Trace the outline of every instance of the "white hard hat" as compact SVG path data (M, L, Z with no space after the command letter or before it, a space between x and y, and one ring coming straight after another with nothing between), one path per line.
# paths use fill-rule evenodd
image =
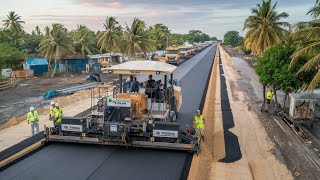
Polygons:
M30 107L30 111L36 110L34 108L34 107Z
M59 106L59 103L55 103L55 106Z
M198 110L196 111L200 113L200 110Z
M56 103L53 101L51 101L50 105L54 105Z

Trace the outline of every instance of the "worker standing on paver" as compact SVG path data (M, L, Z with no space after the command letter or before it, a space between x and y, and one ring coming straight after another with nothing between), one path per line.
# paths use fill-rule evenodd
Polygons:
M51 101L49 111L49 120L52 121L53 121L53 127L55 123L54 119L55 109L54 111L55 107L55 102L53 101Z
M59 124L60 125L62 121L62 117L63 113L62 109L59 104L60 103L55 103L54 116L55 127L56 127L60 128Z
M33 137L34 133L34 131L35 129L37 134L39 131L39 117L38 112L33 108L35 107L30 107L30 111L27 115L27 118L28 124L31 124L31 132Z
M137 94L139 93L139 88L140 84L138 80L137 82L137 77L134 77L133 86L133 92Z
M149 75L149 79L146 84L145 93L146 94L148 95L148 98L154 98L155 96L155 92L157 89L157 87L158 89L157 84L155 80L154 81L152 75Z
M203 117L200 112L200 110L197 110L195 117L194 115L193 127L195 128L196 136L200 138L200 135L201 137L204 142L204 129L205 121Z

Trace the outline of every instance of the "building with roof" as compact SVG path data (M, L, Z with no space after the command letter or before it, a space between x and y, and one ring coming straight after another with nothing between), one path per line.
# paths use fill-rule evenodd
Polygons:
M104 54L100 54L92 55L88 55L88 56L92 61L100 63L103 67L107 67L108 64L109 66L110 60L110 54L108 53ZM115 63L115 62L118 63L123 63L124 61L124 56L120 53L112 53L112 62Z
M24 70L32 70L34 71L34 75L37 76L41 75L46 72L48 72L48 60L43 58L26 58L24 65L23 63Z
M89 62L89 60L85 57L82 55L71 55L73 56L68 56L63 59L62 58L59 62L59 64L57 67L58 71L60 72L77 73L81 73L86 70L86 66Z

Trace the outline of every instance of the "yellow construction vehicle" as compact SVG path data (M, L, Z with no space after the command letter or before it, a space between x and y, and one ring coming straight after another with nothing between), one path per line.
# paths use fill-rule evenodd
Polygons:
M186 60L190 58L190 54L189 47L184 45L183 46L179 46L180 56L180 58Z
M181 62L179 48L177 47L168 47L167 49L166 47L165 55L165 59L166 63L175 65L179 65Z

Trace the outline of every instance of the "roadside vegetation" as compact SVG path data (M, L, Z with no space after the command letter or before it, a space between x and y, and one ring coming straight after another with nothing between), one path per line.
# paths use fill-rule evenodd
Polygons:
M272 88L275 92L275 101L278 105L276 92L280 90L285 93L285 101L289 93L315 89L319 86L320 74L319 68L320 60L320 1L316 0L314 7L310 9L310 11L305 13L314 19L307 22L300 22L296 24L290 24L284 20L290 15L285 12L277 12L277 2L270 0L263 0L262 3L257 4L256 7L251 10L251 15L244 21L244 30L247 30L243 42L244 49L252 51L252 55L257 58L256 71L264 88L263 89L263 94L265 95L266 87ZM284 103L282 107L286 107ZM237 46L241 46L239 43Z
M102 28L104 30L95 32L84 25L78 25L77 29L70 31L61 24L53 24L41 30L38 25L30 34L25 31L23 26L25 23L20 15L12 11L6 17L3 21L2 30L0 27L0 68L22 69L22 63L26 57L46 57L49 61L49 70L53 73L49 76L53 77L56 71L55 64L68 55L80 54L84 56L97 53L122 53L132 59L135 59L137 54L141 54L146 55L147 51L162 50L168 46L176 45L180 45L187 41L190 43L199 42L218 39L216 37L212 37L198 30L190 30L188 34L183 34L171 33L171 30L163 24L156 24L148 27L142 19L135 18L132 23L126 24L124 28L120 25L115 17L107 17Z

